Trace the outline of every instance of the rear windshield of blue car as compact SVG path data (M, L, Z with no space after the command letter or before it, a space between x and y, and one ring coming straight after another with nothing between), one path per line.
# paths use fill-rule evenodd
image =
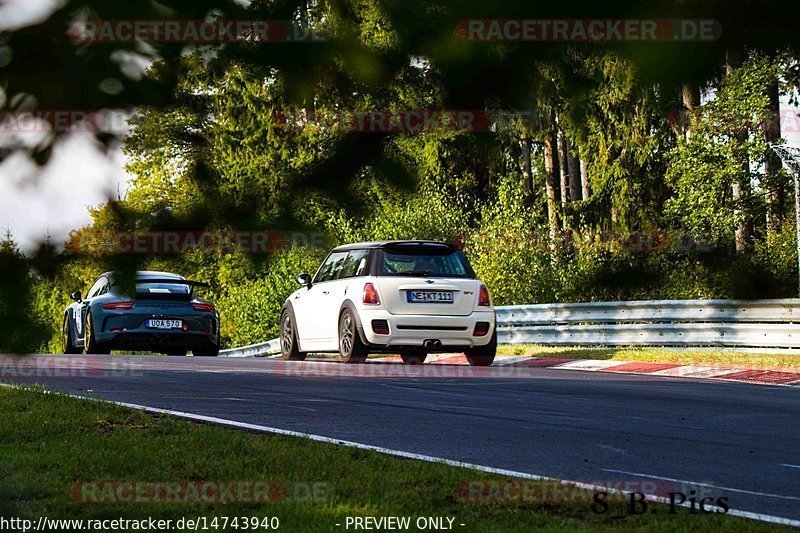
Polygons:
M152 295L188 295L191 291L191 286L186 284L160 283L152 283L137 281L136 284L136 290L137 294Z
M409 276L432 277L459 277L470 278L474 276L463 254L459 251L453 251L446 253L416 253L401 251L384 250L379 254L378 273L382 276Z

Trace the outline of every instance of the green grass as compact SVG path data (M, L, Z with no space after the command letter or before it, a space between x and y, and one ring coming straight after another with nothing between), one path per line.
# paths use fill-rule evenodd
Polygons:
M752 353L734 350L698 349L675 350L652 348L603 348L555 347L525 344L498 345L498 355L522 355L540 357L559 357L566 358L650 362L705 365L712 366L728 366L736 368L757 368L800 372L800 354L764 353Z
M690 515L685 509L670 515L663 506L654 514L611 518L622 513L615 507L601 516L590 511L588 504L464 503L458 496L459 484L473 480L502 479L466 469L398 458L295 438L248 432L156 416L102 402L80 400L39 390L0 387L0 516L36 520L42 515L52 518L153 518L172 519L199 516L278 516L283 531L343 531L346 516L453 516L457 531L595 530L600 529L663 531L717 530L752 531L774 530L769 525L723 515ZM79 503L70 497L70 488L79 480L145 481L216 480L264 481L292 486L319 483L328 488L318 501L289 500L263 504L228 503L128 504Z

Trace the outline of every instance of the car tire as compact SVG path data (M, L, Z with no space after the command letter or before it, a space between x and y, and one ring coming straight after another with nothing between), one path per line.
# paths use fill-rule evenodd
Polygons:
M87 312L86 324L85 325L84 348L86 354L98 354L105 355L110 354L111 348L107 343L98 343L95 338L93 328L92 317L91 312Z
M186 356L187 354L187 350L185 349L172 349L168 351L167 351L166 355L171 356Z
M426 352L416 351L408 351L400 353L401 357L404 364L409 365L419 365L424 364L428 354Z
M477 346L465 352L468 363L472 366L491 366L496 356L497 344L497 334L495 330L489 343L484 346Z
M217 357L219 354L219 345L209 345L196 349L192 349L193 356L204 357Z
M281 355L284 360L291 361L301 361L305 360L307 354L299 350L297 338L297 330L295 321L293 316L289 309L284 309L281 315L280 321L279 342L281 351Z
M84 351L82 348L74 346L72 331L68 314L65 315L62 327L62 350L64 354L80 354Z
M366 361L369 352L367 346L362 342L357 329L357 323L353 311L347 308L342 311L339 320L339 361L347 363L362 363Z

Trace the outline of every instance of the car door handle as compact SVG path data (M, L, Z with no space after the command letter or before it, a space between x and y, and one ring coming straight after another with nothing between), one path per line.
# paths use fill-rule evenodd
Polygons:
M330 292L331 291L322 291L323 294L328 295Z

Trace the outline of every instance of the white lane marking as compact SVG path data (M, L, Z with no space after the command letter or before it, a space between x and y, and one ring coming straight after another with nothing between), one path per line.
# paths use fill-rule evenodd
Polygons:
M626 363L626 361L607 360L578 360L564 363L562 363L549 368L552 368L574 370L591 371L599 371L610 367L622 365Z
M613 452L622 455L631 456L635 455L624 449L609 445L600 444L596 444L599 448Z
M702 374L705 377L713 377L718 370L719 375L731 372L726 369L717 369L713 367L694 365L682 365L677 367L665 369L650 373L650 375L673 377L695 377Z
M504 387L514 382L510 380L506 380L502 381L498 379L491 382L466 382L455 380L457 381L439 381L435 382L431 381L424 381L427 383L431 383L437 385L454 385L469 386L489 388L494 387Z
M780 466L782 466L790 468L795 468L800 469L800 465L788 464L783 463L779 463Z
M736 369L727 368L707 367L699 367L699 369L695 369L692 373L686 374L680 377L701 378L717 378L718 376L722 376L726 374L730 374L739 371Z
M456 357L463 354L453 353L442 353L440 354L432 354L426 359L426 363L431 363L445 359Z
M318 410L312 408L288 404L278 403L273 402L269 405L274 405L282 407L286 407L298 409L313 412L318 412Z
M661 476L611 469L600 469L604 471L654 479L656 479L673 482L706 487L727 491L765 497L795 501L800 501L800 497L790 496L740 489L700 482L684 480Z
M405 386L385 384L380 384L380 386L404 390L409 390L422 392L426 393L443 395L450 396L465 397L469 397L469 395L447 392L431 390L422 388Z
M493 362L493 366L504 366L509 364L527 360L534 358L531 356L500 356Z
M307 433L218 418L208 416L103 399L43 390L47 394L57 394L87 401L96 401L113 404L156 414L164 414L180 418L234 428L303 438L314 441L355 448L387 455L469 469L486 473L539 481L549 481L588 490L601 490L614 493L621 492L613 488L576 481L565 480L529 473L497 468L432 456L425 455ZM731 509L725 514L749 519L793 527L800 527L800 520ZM668 497L646 494L646 498L651 501L669 504ZM0 382L0 386L19 388L17 385ZM683 503L681 507L690 508L690 503ZM707 509L718 510L712 506L706 506Z

